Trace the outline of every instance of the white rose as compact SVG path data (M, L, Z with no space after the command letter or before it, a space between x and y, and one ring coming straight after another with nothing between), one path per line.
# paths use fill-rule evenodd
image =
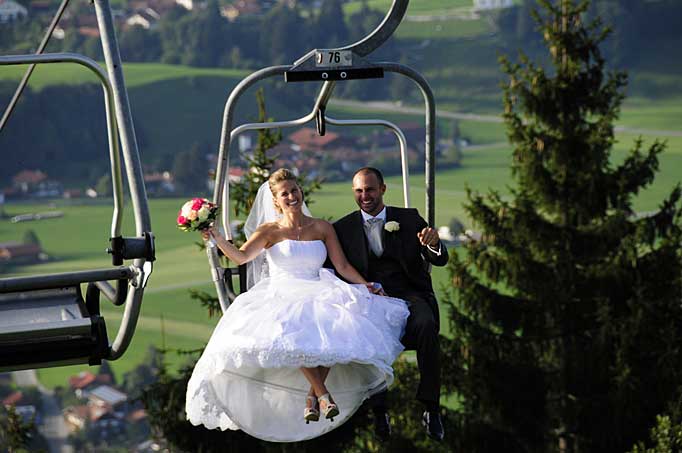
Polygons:
M190 211L190 212L186 217L188 220L193 221L197 219L197 211L191 210Z
M193 203L192 201L188 201L182 206L181 211L182 216L186 218L189 218L190 214L192 211L192 207Z
M395 221L389 221L385 223L384 228L386 231L391 232L399 231L400 227L399 223Z
M208 217L210 213L210 208L209 210L208 206L204 205L197 212L198 219L203 222L203 221L207 220Z

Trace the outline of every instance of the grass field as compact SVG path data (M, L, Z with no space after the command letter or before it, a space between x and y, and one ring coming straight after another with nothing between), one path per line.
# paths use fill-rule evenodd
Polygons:
M169 65L157 63L124 63L124 76L127 88L133 88L157 82L188 77L204 77L241 78L248 74L246 70L210 68L199 68L176 65ZM97 78L86 68L76 64L61 63L46 65L38 65L31 77L29 84L31 88L38 90L46 86L59 84L76 85L84 83L99 83ZM0 72L0 80L20 81L27 67L19 64L18 66L3 66ZM99 63L104 69L104 62Z
M469 38L483 34L488 33L492 31L489 22L482 19L469 20L455 19L442 19L444 20L424 21L406 21L402 23L396 31L396 36L400 38L417 39L463 38Z
M472 0L413 0L409 5L407 11L407 15L425 15L440 14L457 9L466 8L470 8L473 4ZM392 2L391 0L369 0L367 3L370 8L387 12ZM362 5L362 1L352 1L344 4L344 11L349 14L358 11Z

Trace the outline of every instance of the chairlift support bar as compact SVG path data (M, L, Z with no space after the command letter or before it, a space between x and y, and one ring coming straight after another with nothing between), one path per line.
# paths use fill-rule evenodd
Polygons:
M17 277L10 279L4 279L0 280L0 294L12 292L16 292L47 289L77 285L84 282L95 282L111 280L128 279L135 277L137 273L133 267L121 267L117 268L93 270L22 277Z

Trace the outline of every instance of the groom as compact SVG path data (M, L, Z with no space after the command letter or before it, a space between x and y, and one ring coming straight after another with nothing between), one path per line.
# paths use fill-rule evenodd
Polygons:
M406 349L416 350L420 379L416 398L425 405L423 420L428 435L437 440L443 440L444 432L439 413L440 387L439 312L428 268L429 263L438 266L444 266L448 260L447 250L440 240L437 231L429 227L415 209L398 208L384 205L383 198L386 188L381 171L371 167L365 167L356 171L353 178L353 192L360 211L352 212L336 222L334 226L347 259L367 280L381 283L387 295L408 301L410 312L402 342ZM387 413L386 395L386 391L372 397L376 435L382 439L390 437L390 420Z

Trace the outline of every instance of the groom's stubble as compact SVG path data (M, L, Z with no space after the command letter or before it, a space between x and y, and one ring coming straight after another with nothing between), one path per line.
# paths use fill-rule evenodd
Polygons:
M361 210L372 216L376 216L384 208L383 195L386 189L386 185L380 182L374 173L368 171L358 173L354 176L352 185L355 201Z

